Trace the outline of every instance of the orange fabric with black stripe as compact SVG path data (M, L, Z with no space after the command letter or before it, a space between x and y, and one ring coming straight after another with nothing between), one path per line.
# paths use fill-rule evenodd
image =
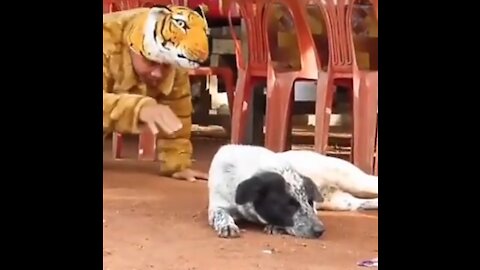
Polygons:
M115 131L122 133L140 133L140 125L138 115L141 107L147 104L155 104L160 103L169 105L174 113L180 118L184 128L169 136L160 132L157 138L157 155L160 162L160 174L169 176L175 172L191 166L192 145L190 140L192 105L188 69L196 66L207 59L209 52L207 36L208 27L204 18L199 12L183 7L170 6L155 8L142 8L106 14L103 19L103 119L104 133ZM135 74L129 52L133 49L152 61L171 64L158 87L150 88L140 81Z

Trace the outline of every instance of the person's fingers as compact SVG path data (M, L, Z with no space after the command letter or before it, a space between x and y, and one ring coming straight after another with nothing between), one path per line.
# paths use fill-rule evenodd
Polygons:
M173 113L173 112L169 107L166 111L165 109L165 113L161 115L165 116L168 121L171 125L171 128L175 130L176 131L182 128L182 124L181 120L177 117L177 115Z
M169 134L174 133L168 124L169 123L165 123L164 117L158 116L154 118L156 119L154 120L157 125L162 128L162 130L167 134Z
M174 132L178 131L178 124L172 116L164 115L163 118L166 124L172 132Z
M183 179L188 181L190 182L194 182L198 180L190 173L186 172L177 172L173 174L172 177L178 179Z
M183 125L180 119L175 115L173 115L173 119L174 119L177 130L180 130L183 126Z
M186 179L186 180L190 182L194 182L198 180L193 176L189 175L191 176L187 176Z
M162 107L158 107L153 111L153 115L154 120L159 127L167 134L171 134L181 129L182 128L182 124L180 120L172 111L169 107L160 106Z
M182 129L183 125L181 121L177 119L176 118L175 122L173 126L176 132L177 131L179 130Z
M181 129L182 127L182 123L180 119L172 112L170 112L166 117L170 126L173 131L177 131Z
M152 133L155 135L159 132L157 127L155 123L156 122L150 121L148 121L147 124Z
M164 117L163 120L165 124L168 128L169 132L169 134L173 133L179 130L179 126L178 125L175 121L170 118Z
M194 176L197 178L203 179L207 180L208 178L208 174L203 172L197 171L193 171Z

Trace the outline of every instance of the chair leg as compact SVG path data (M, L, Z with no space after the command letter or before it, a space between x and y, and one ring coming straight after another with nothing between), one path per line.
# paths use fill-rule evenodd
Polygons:
M378 176L378 155L379 157L378 152L378 127L377 127L376 144L376 148L375 153L376 151L375 160L375 165L374 174Z
M227 94L228 101L229 105L230 115L234 114L233 113L234 96L235 92L235 85L233 79L233 74L230 69L229 72L224 72L222 75L222 79L224 82Z
M280 152L288 150L291 146L288 145L289 134L291 134L291 116L293 101L294 77L286 77L279 79L274 79L272 83L267 83L267 101L265 123L265 147L275 152Z
M353 143L352 147L353 157L353 163L367 173L372 174L374 167L374 156L376 136L378 103L378 73L376 72L354 74L353 90L354 96L353 109L354 107L353 123L354 127L353 134Z
M156 160L156 136L148 129L144 129L139 136L138 153L138 160L152 161Z
M251 98L252 90L252 79L248 72L244 70L238 69L238 80L235 91L235 95L233 99L233 106L231 119L231 144L240 144L244 142L247 117L249 108L249 102Z
M113 159L120 159L123 149L123 139L122 134L115 132L113 132L112 135L112 149Z
M333 100L333 96L335 91L335 87L332 79L329 73L325 72L319 72L319 77L317 83L317 93L316 106L315 139L315 151L320 152L318 153L326 154L327 149L328 145L329 131L330 120L332 111Z

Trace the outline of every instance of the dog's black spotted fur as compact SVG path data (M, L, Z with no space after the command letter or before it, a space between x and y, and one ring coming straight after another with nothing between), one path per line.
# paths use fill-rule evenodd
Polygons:
M266 225L265 230L269 233L285 232L291 235L301 237L316 238L321 236L325 228L319 219L313 206L314 201L321 201L321 196L312 180L300 174L287 162L277 156L266 148L238 145L228 145L220 148L214 157L209 172L209 223L215 230L220 237L239 237L240 231L235 222L240 219Z
M280 226L293 226L293 216L300 207L300 204L294 197L287 193L286 185L286 181L280 174L273 172L263 172L239 184L235 195L235 200L237 204L242 205L251 202L257 214L269 224Z

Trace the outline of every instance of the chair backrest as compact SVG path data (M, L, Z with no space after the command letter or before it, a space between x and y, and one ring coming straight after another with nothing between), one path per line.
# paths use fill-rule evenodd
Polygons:
M358 35L353 32L353 19L358 17L363 5L357 5L356 0L312 0L320 6L326 20L327 26L330 55L330 67L333 72L342 73L352 73L354 69L358 69L358 63L357 61L358 51L366 52L370 52L372 61L377 61L376 55L378 39L367 36ZM369 69L376 69L376 63L370 63ZM364 14L359 20L364 20L368 14ZM359 11L354 14L354 10ZM379 0L370 0L374 2ZM377 12L375 8L375 13Z
M171 4L180 5L178 4L183 5L182 0L140 0L140 6L143 7L148 7L148 8L152 7L156 5L169 5Z
M136 8L141 6L140 0L103 0L103 13L108 13L113 12L126 10Z
M262 30L263 19L264 1L252 0L223 0L222 8L222 12L228 16L230 31L234 41L236 54L237 67L244 70L248 67L251 70L266 70L268 55L266 44L266 38L264 33ZM240 14L245 23L246 30L248 37L248 53L247 62L245 63L240 39L237 36L232 23L232 13L238 8Z
M319 55L317 54L317 50L308 19L307 8L306 10L307 0L268 0L264 17L264 32L269 33L268 25L269 17L274 14L275 4L278 9L278 4L283 5L290 13L294 25L297 38L297 43L300 54L300 58L301 70L303 74L302 76L310 78L316 78L318 75L318 71L321 67L321 63ZM269 50L272 50L272 40L267 37L267 43Z
M125 10L141 7L151 7L155 5L159 5L180 4L178 3L182 0L103 0L103 13L107 13Z
M115 0L103 0L103 12L104 14L107 13L115 12L120 10L116 3L115 4Z
M354 0L313 0L319 5L326 21L329 44L330 58L330 68L335 72L352 72L353 65L355 60L354 55L353 41L351 37L351 20L353 8L352 8Z
M371 0L372 5L373 4L375 11L376 18L378 21L378 0Z

